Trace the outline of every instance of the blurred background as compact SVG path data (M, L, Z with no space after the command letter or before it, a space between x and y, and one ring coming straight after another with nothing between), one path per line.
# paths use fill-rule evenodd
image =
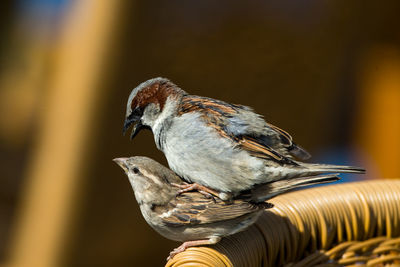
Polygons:
M169 78L189 93L206 96L251 106L268 121L290 132L296 141L314 155L311 161L364 166L368 173L362 176L346 175L341 182L356 180L400 177L400 1L338 1L318 0L284 1L176 1L14 0L6 0L0 10L0 167L0 266L159 266L164 264L169 251L179 245L160 236L146 224L140 213L128 180L112 159L119 156L146 155L166 164L163 154L157 150L150 132L143 132L131 142L122 132L127 98L131 90L142 81L159 76Z

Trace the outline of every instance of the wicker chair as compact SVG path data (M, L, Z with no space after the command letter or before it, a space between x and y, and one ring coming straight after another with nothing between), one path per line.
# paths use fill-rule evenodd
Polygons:
M290 193L277 197L270 201L274 204L274 208L267 210L262 216L257 223L245 231L223 239L220 243L209 247L193 247L175 256L166 266L278 266L400 266L400 180L378 180L372 181L348 183L308 189Z

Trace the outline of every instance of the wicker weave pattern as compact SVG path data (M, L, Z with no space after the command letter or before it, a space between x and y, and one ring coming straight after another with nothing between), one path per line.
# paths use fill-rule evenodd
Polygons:
M341 184L309 189L287 194L277 197L271 201L275 207L266 211L256 224L245 231L224 239L215 246L191 248L184 252L179 254L167 263L167 266L314 266L349 266L357 264L357 266L400 266L400 180L384 180Z

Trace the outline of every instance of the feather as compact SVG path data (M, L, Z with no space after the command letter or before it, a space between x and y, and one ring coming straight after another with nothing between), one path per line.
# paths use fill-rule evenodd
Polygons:
M161 217L163 222L171 226L175 226L192 225L213 223L237 218L244 215L256 212L257 210L264 209L265 205L260 204L260 205L251 203L240 199L229 202L225 202L217 198L215 199L208 199L198 192L190 192L177 196L177 198L172 199L168 206L158 208L165 209L165 211Z
M267 200L274 197L278 195L292 190L306 186L332 182L339 180L338 174L331 174L327 175L315 176L301 177L288 179L284 179L264 184L257 185L251 190L249 195L243 195L244 198L249 198L253 201L258 202Z
M310 157L309 153L300 147L293 143L292 138L287 132L271 124L266 123L261 116L253 112L251 108L244 106L235 104L231 104L218 100L197 96L187 95L182 98L181 105L178 112L178 116L191 112L198 112L206 124L214 129L219 135L232 141L234 146L238 147L248 152L253 156L264 159L271 159L278 162L296 164L290 160L293 155L301 159L305 159Z

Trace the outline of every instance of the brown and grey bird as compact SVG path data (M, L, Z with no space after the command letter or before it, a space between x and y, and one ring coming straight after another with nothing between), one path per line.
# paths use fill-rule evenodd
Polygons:
M170 253L171 257L191 246L208 245L217 243L222 237L231 235L245 229L255 222L265 208L271 207L270 204L261 202L257 203L251 202L251 192L240 194L231 201L225 202L217 198L210 198L196 191L179 194L180 186L187 184L172 171L150 158L137 156L129 158L117 158L113 160L124 170L128 177L143 216L149 225L161 235L172 240L184 242L183 244ZM293 179L286 181L280 181L269 183L269 195L273 196L304 185L304 181L297 181ZM316 183L333 181L339 179L335 176L330 176L314 181Z
M191 183L199 184L204 190L211 189L221 193L220 197L229 198L244 190L250 190L257 185L300 178L305 182L310 179L319 179L317 176L332 173L364 173L363 169L357 167L306 163L301 161L310 158L309 153L295 143L290 135L283 130L267 122L250 108L242 105L230 104L219 100L189 94L167 79L163 78L156 78L144 82L132 90L128 100L124 128L124 132L133 124L132 139L142 129L146 128L152 130L157 148L164 152L170 168L181 177ZM253 194L254 201L262 201L270 197L268 190L264 193L259 189L257 194Z

